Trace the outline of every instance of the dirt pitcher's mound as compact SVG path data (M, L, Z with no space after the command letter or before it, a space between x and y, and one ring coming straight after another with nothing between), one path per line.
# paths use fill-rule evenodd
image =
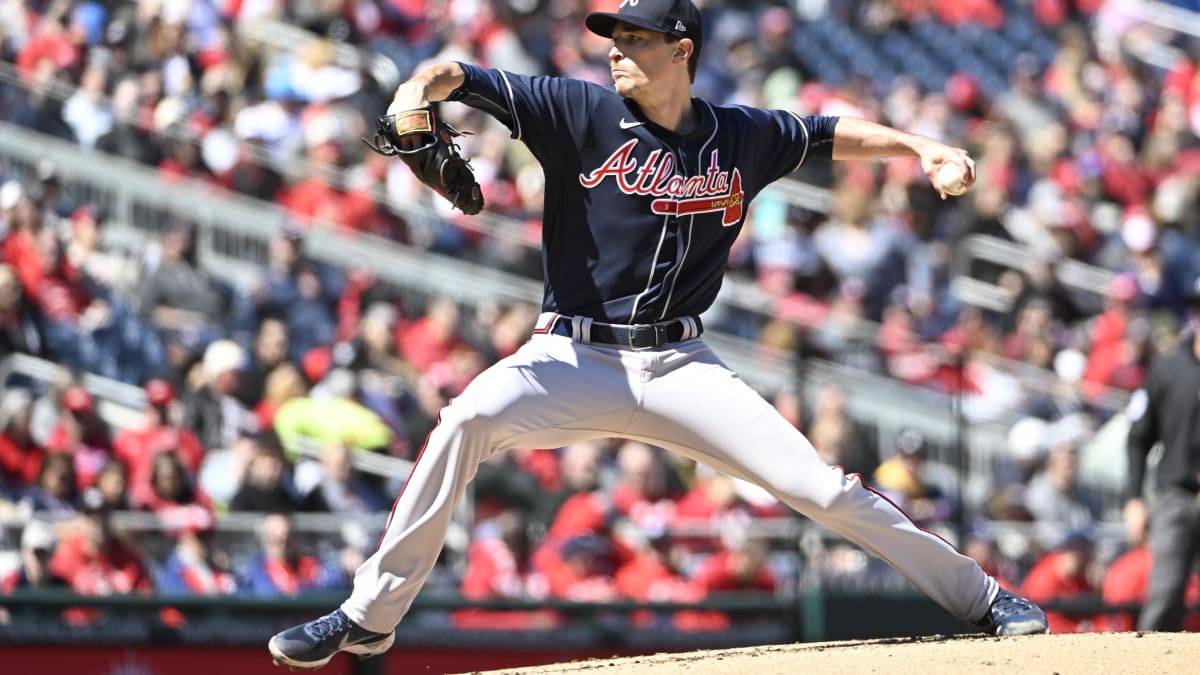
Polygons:
M585 675L614 675L620 673L653 673L657 675L719 675L816 673L849 674L875 673L919 675L1045 673L1093 675L1100 673L1153 675L1200 673L1200 634L1172 633L1101 633L1001 638L974 636L907 638L784 645L586 661L514 670L491 671L496 674L527 675L546 673L579 673Z

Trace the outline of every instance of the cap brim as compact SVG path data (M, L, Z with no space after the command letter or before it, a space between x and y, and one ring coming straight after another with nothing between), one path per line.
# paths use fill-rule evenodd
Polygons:
M619 22L652 31L662 33L661 27L655 25L648 20L630 16L621 16L616 13L594 12L585 17L585 25L592 32L602 37L611 38L614 27Z

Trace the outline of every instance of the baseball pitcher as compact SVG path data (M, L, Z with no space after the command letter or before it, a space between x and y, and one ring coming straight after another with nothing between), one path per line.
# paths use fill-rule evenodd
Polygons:
M762 486L794 509L890 563L928 596L959 618L999 635L1047 632L1043 610L1003 590L977 564L931 532L924 531L858 476L824 464L807 439L722 362L703 341L701 316L717 295L731 246L744 223L749 203L766 186L808 161L917 156L933 185L943 165L954 165L970 185L975 167L966 151L860 119L797 115L784 111L713 105L689 95L703 40L700 11L688 0L625 0L616 13L590 13L587 28L613 41L609 54L613 87L569 79L533 77L460 63L440 63L423 68L399 87L371 146L403 158L424 181L466 213L477 213L483 205L478 186L453 142L459 132L439 121L433 102L454 101L480 109L503 123L540 161L546 176L543 242L545 288L542 311L528 344L479 375L458 398L444 408L397 500L377 551L357 570L351 595L335 612L274 635L268 648L278 663L305 668L321 667L339 650L364 655L383 653L438 557L451 517L480 461L514 448L559 447L593 438L615 436L645 441Z

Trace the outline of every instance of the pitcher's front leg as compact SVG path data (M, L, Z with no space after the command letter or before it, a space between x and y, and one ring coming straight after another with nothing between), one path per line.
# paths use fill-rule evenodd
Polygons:
M620 434L628 425L637 404L619 352L580 345L560 336L537 336L519 350L481 374L441 414L393 508L377 550L356 572L352 594L338 609L328 615L288 629L272 637L267 646L277 662L301 668L315 668L328 663L339 650L363 655L381 653L391 646L395 629L435 565L453 514L480 462L497 452L518 447L558 447L583 440Z

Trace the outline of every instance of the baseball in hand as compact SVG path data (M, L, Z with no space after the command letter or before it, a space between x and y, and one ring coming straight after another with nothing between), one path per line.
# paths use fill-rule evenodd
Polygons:
M943 163L939 169L936 176L938 188L948 195L957 196L963 194L968 190L968 186L964 181L964 175L961 168L957 165L952 163Z

